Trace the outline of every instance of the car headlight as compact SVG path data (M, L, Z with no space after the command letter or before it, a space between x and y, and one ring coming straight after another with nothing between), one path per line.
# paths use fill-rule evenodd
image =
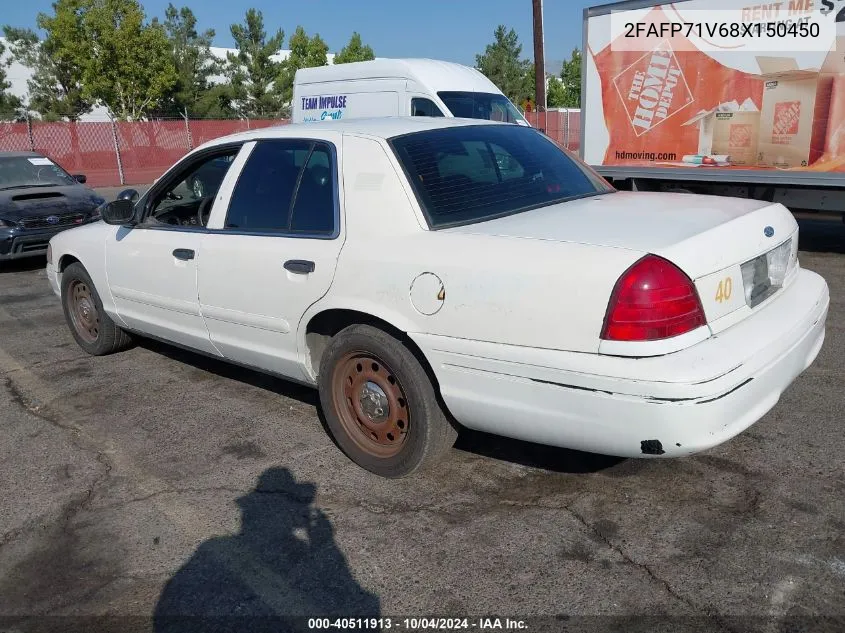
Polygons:
M6 227L11 228L16 226L16 222L14 222L10 220L5 220L1 218L0 219L0 228Z

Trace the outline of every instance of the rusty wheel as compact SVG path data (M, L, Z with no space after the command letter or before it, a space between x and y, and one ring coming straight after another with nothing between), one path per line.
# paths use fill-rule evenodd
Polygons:
M334 404L340 420L351 439L365 452L375 457L392 457L399 453L408 435L411 421L407 398L397 377L384 361L372 354L364 352L352 352L345 355L335 367L332 379Z
M70 264L62 273L61 286L62 305L67 324L75 340L83 350L90 354L99 356L112 353L128 347L131 342L130 336L116 325L104 309L99 295L87 271L79 262Z
M99 311L90 288L84 281L76 279L71 282L67 296L68 310L74 327L78 335L88 343L95 343L99 337L100 325Z
M441 407L435 385L420 358L398 336L368 324L353 324L333 336L322 355L318 379L321 404L327 426L338 445L356 464L378 475L391 478L404 477L435 464L454 443L458 432Z

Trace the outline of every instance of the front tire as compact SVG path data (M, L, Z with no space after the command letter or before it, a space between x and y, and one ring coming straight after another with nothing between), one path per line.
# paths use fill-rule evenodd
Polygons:
M66 321L76 342L86 353L97 356L110 354L128 347L131 343L131 337L115 324L104 310L100 297L86 269L80 263L73 263L66 268L62 276L62 303Z
M323 355L318 382L321 403L329 429L339 446L350 459L363 468L382 477L395 478L407 476L433 465L452 447L457 437L457 431L449 421L440 405L432 382L420 362L404 344L383 330L367 325L352 325L332 338Z

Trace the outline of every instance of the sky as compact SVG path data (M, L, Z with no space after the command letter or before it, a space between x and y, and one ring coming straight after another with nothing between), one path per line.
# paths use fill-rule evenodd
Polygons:
M280 28L289 36L299 24L310 34L317 33L328 43L331 52L336 52L347 42L353 30L360 32L364 42L372 46L378 57L427 57L471 65L475 63L475 55L483 52L499 23L516 29L523 46L523 57L533 59L532 0L296 0L175 0L174 5L191 7L198 19L200 29L213 28L216 32L214 46L233 47L229 24L243 21L245 10L251 6L262 11L268 33ZM573 48L581 46L583 7L605 4L608 0L543 0L546 61L568 59ZM38 12L51 12L52 0L30 0L23 2L0 0L0 23L34 28ZM148 17L163 16L168 0L141 0Z

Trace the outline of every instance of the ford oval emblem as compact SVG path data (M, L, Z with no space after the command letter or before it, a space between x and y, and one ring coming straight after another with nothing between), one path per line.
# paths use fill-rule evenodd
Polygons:
M55 225L59 223L59 217L54 215L53 215L46 217L46 222L51 225Z
M774 236L775 232L774 228L770 226L766 226L764 229L764 234L765 236L770 238Z

